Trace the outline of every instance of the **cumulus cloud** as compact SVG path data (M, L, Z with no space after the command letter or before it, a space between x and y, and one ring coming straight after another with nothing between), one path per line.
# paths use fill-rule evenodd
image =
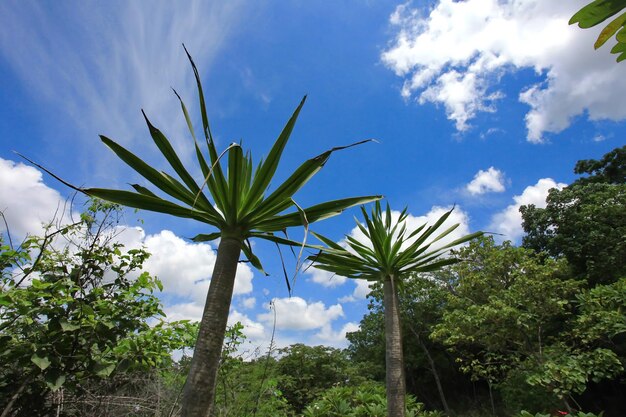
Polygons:
M20 240L28 234L33 235L41 235L43 231L42 225L51 222L56 214L56 221L65 224L70 223L68 204L59 192L49 187L43 182L42 173L33 167L0 158L0 209L4 214L12 236ZM4 222L0 222L0 232L6 229Z
M330 346L338 348L343 348L347 346L348 342L346 338L347 333L359 330L359 324L354 322L349 322L345 324L337 331L333 330L330 324L323 326L319 332L314 335L313 339L327 346Z
M243 307L247 309L253 309L256 304L256 298L254 297L250 297L243 299L241 303L242 303Z
M264 340L267 336L266 329L262 323L252 320L248 316L237 311L235 310L230 312L228 320L228 325L231 326L239 321L244 327L242 331L246 336L252 343L257 342Z
M505 191L504 176L503 172L490 166L487 171L479 170L472 181L466 186L466 190L473 195L479 195L491 192L501 192Z
M204 306L205 300L216 258L216 251L207 243L197 243L187 242L170 231L164 230L156 234L148 235L140 227L124 228L118 236L118 240L129 248L143 246L151 255L144 264L144 269L159 278L163 283L165 292L190 299L200 307ZM253 272L247 264L239 264L237 272L234 290L234 295L250 293L253 288L252 284Z
M620 66L616 64L607 47L595 52L592 46L600 28L584 30L568 25L569 18L587 2L583 0L556 2L536 0L440 0L429 10L415 8L409 3L397 7L389 21L397 31L394 41L382 55L383 62L399 76L405 79L401 94L406 98L415 97L421 104L429 102L443 105L450 120L454 121L459 132L468 129L470 121L480 112L493 112L504 93L495 86L503 74L527 68L534 70L541 79L539 83L527 85L519 92L519 100L531 107L525 118L528 141L541 143L546 132L558 133L567 128L575 116L586 114L592 120L608 119L619 120L626 118L626 79Z
M202 316L204 306L194 302L186 302L182 303L179 303L167 305L163 308L166 315L168 321L190 320L191 321L200 321Z
M313 267L308 270L311 276L310 281L314 282L321 285L325 287L336 287L344 284L347 278L342 276L339 276L331 272L318 269Z
M374 284L374 282L362 279L354 279L355 287L352 293L347 296L341 297L338 301L342 303L347 302L352 302L366 299L368 295L371 291Z
M257 319L266 323L273 323L274 317L274 312L270 310L275 308L276 318L276 328L280 330L309 330L321 328L336 319L344 316L342 306L338 303L327 308L323 302L319 301L310 303L299 297L291 297L289 298L275 298L272 303L265 306L268 312L257 315Z
M523 235L522 221L522 217L519 211L520 206L532 204L539 208L545 208L546 204L546 198L550 189L554 188L561 189L567 185L563 183L558 183L550 178L544 178L539 180L536 184L525 188L521 195L517 195L513 197L514 203L506 207L503 211L498 213L493 216L490 227L490 231L497 232L503 234L506 239L516 241Z

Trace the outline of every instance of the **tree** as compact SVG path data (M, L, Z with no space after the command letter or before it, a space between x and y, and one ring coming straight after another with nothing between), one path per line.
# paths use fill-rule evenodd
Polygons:
M597 25L603 22L609 18L621 12L626 6L626 0L595 0L581 9L570 19L569 24L578 23L579 27L584 28L589 28ZM617 63L626 59L626 11L607 24L602 31L594 44L594 48L597 49L605 43L615 34L617 44L612 48L611 53L618 54Z
M386 352L386 381L388 417L400 417L405 415L405 385L404 368L400 322L400 309L398 301L398 288L411 274L433 271L458 262L458 258L448 257L442 258L448 249L469 241L474 238L480 236L483 232L477 232L438 246L435 244L457 228L459 224L454 225L443 231L439 230L453 210L444 213L432 226L423 225L411 232L407 231L405 221L408 215L406 207L396 218L388 205L383 213L380 203L376 202L370 217L362 206L365 225L357 221L357 226L367 239L363 243L350 236L346 236L348 249L322 236L315 234L327 247L320 253L309 258L317 268L350 278L361 279L382 283L385 324Z
M582 281L570 279L567 264L564 259L546 258L528 249L511 246L509 241L497 246L490 237L474 241L455 255L467 259L466 263L453 266L455 277L450 284L452 288L442 322L435 327L432 337L442 341L455 352L462 369L477 379L484 379L504 391L519 397L510 399L509 403L526 400L524 406L545 407L551 398L562 400L569 407L571 395L584 392L589 381L597 381L617 375L622 369L619 359L606 341L624 331L623 320L615 322L610 332L606 330L609 321L620 315L624 300L617 287L602 293L607 299L599 303L600 294L595 291L589 296L581 290ZM533 399L529 394L533 392L533 387L541 388ZM581 315L578 311L590 311Z
M308 346L301 344L295 344L280 350L280 357L277 363L277 371L279 375L278 387L296 413L301 413L305 406L317 398L321 392L338 385L355 385L364 380L357 369L352 366L345 351L325 346Z
M449 377L449 388L454 389L457 402L460 396L461 384L455 384L465 379L457 371L441 343L433 342L429 337L433 327L441 320L447 296L447 290L436 276L443 271L425 274L415 274L404 280L398 294L401 316L401 333L409 337L403 337L403 353L407 378L407 391L411 392L427 404L437 403L428 399L438 395L440 404L446 415L452 415L445 393L442 378ZM369 294L368 314L361 320L358 331L347 334L350 344L349 349L352 359L358 362L364 362L370 371L374 370L375 377L382 373L383 377L377 377L376 380L384 380L384 325L383 291L379 284L375 284ZM430 373L423 373L426 368ZM383 365L379 372L380 363Z
M586 279L591 285L611 283L626 275L626 242L623 238L626 234L626 146L610 151L600 160L585 160L577 162L575 170L576 174L590 174L578 179L562 190L551 189L547 198L545 208L538 208L533 205L520 207L524 229L527 234L523 239L523 245L540 252L544 251L554 257L564 256L572 267L574 276Z
M51 222L44 237L29 237L17 248L0 240L0 398L1 415L45 415L47 408L52 406L49 394L61 390L78 398L83 394L86 385L122 373L145 370L171 362L171 352L192 343L195 327L189 322L166 323L157 318L164 315L161 304L153 293L161 288L160 281L140 269L149 255L142 249L124 251L122 245L116 242L114 230L120 207L94 200L76 223L58 228ZM61 414L63 404L59 402L55 406L57 415Z
M205 304L191 366L183 394L183 417L203 417L210 413L215 394L215 386L238 263L242 252L254 267L264 272L260 261L252 251L251 238L259 238L280 244L297 245L301 244L275 235L290 227L303 226L338 214L348 207L380 199L380 196L356 197L325 202L303 209L294 201L293 196L325 165L332 153L364 142L333 148L305 162L271 193L269 188L284 149L307 97L303 98L272 147L266 159L254 169L251 154L245 156L240 145L233 143L222 154L228 153L228 171L224 173L209 125L200 76L191 56L187 53L197 84L203 130L209 157L207 162L196 139L191 119L183 102L176 92L190 132L194 140L197 160L205 179L200 186L182 163L165 135L150 122L144 113L151 137L160 151L183 183L167 173L158 171L140 158L105 136L99 137L121 159L149 182L178 203L163 198L141 185L133 184L134 192L97 188L76 188L63 181L67 185L88 195L127 206L196 220L218 230L211 233L197 235L193 241L200 242L220 239L216 260ZM203 192L205 185L213 201ZM295 208L293 212L283 213L290 208Z
M260 356L257 350L250 352L243 349L243 344L247 338L242 332L244 327L240 322L230 326L227 330L218 377L216 399L213 412L216 417L226 416L239 417L265 417L286 416L292 415L290 405L278 386L278 378L276 368L276 359L271 355L272 349L270 348L267 354Z

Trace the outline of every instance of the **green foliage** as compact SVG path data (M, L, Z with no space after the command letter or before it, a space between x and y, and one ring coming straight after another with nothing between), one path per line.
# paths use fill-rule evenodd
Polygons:
M589 175L578 179L573 183L576 185L585 185L591 183L622 184L626 184L626 146L614 149L606 154L599 160L579 160L576 164L573 172L580 175L587 174Z
M596 414L590 412L588 413L580 411L574 414L561 414L568 417L603 417L603 413ZM549 414L539 413L533 414L523 410L515 417L552 417L554 414ZM558 412L560 414L566 412Z
M621 147L607 154L600 161L590 160L580 161L576 166L576 172L580 174L586 173L591 175L581 178L562 190L551 190L547 199L547 206L542 209L531 205L522 207L523 227L527 234L523 239L523 246L539 251L544 251L555 257L564 256L568 261L576 277L585 278L591 286L598 284L609 284L626 275L626 242L623 238L626 234L626 147Z
M45 237L29 237L16 249L0 242L1 291L0 299L0 392L5 399L17 393L19 398L14 408L39 414L33 407L46 407L46 393L63 387L69 392L77 392L86 381L110 377L115 373L145 369L171 363L170 351L191 345L197 327L187 322L166 323L157 319L164 314L155 292L161 288L160 281L139 269L149 255L143 250L124 251L122 245L115 242L113 226L117 222L118 206L94 201L78 223L58 229L48 226ZM155 326L150 327L147 320L156 320Z
M391 276L400 283L412 273L433 271L460 261L452 257L443 258L442 255L452 248L481 235L483 232L476 232L445 244L437 243L456 229L460 224L455 224L442 231L441 227L451 214L452 210L445 213L431 225L424 224L409 233L406 228L407 208L402 211L397 219L392 219L393 216L389 204L383 212L380 202L376 202L370 216L363 206L361 208L365 223L356 222L358 227L365 236L367 242L361 242L347 235L347 242L350 250L320 235L314 233L327 247L317 255L310 257L316 268L329 271L342 276L381 282Z
M548 259L544 262L530 250L513 247L507 242L500 246L495 245L492 238L483 238L472 243L466 248L460 250L456 255L468 261L454 267L455 281L450 283L454 291L449 297L442 323L436 326L432 336L454 349L457 353L461 369L477 378L494 382L504 380L510 371L540 356L545 345L549 343L552 332L571 315L570 299L578 288L578 283L564 278L566 270L565 262Z
M359 324L359 329L354 332L347 333L346 337L350 343L347 349L351 361L361 365L369 378L376 381L384 381L385 377L385 347L384 320L382 308L373 309L373 305L369 313L362 318Z
M387 414L387 409L384 386L376 383L366 382L356 386L337 386L329 389L322 393L319 399L313 402L304 409L302 416L305 417L385 417ZM406 396L406 417L443 417L442 413L434 411L425 411L422 404L417 402L413 396Z
M295 412L301 412L305 406L318 397L320 393L336 385L354 385L364 381L359 369L350 362L345 351L324 346L317 346L313 347L300 344L295 344L280 350L280 357L277 363L277 371L279 375L278 387Z
M265 160L254 166L250 153L244 153L240 144L233 143L220 154L217 150L210 128L200 76L191 56L187 53L196 79L207 159L196 137L194 128L185 104L176 92L191 136L194 142L198 167L203 175L203 181L198 183L183 164L165 135L151 123L144 112L144 117L154 143L181 181L164 172L160 172L108 137L101 135L101 140L122 160L161 192L170 197L162 198L142 185L132 184L135 192L96 188L77 189L85 194L130 207L158 212L178 217L193 219L217 229L217 232L196 235L194 242L212 241L221 237L232 237L242 242L242 250L250 263L264 273L259 259L252 252L252 247L248 239L253 237L293 245L299 243L275 236L274 232L284 232L288 227L303 226L339 214L346 208L380 199L381 196L356 197L326 202L303 209L298 206L293 197L326 163L334 152L366 142L362 141L351 145L332 148L306 161L273 191L269 189L286 145L307 97L303 98L274 143ZM227 161L220 160L227 152ZM204 192L205 185L209 193ZM292 212L284 213L289 208Z
M623 332L623 317L615 322L615 318L622 313L624 293L620 293L621 286L581 292L579 282L566 278L567 267L563 260L544 259L527 249L511 247L509 243L497 246L488 238L472 243L457 254L469 261L452 267L457 275L444 315L443 322L436 326L432 336L444 342L456 353L461 369L478 379L484 379L496 384L508 386L510 392L515 385L512 381L521 379L531 386L541 387L556 398L563 399L574 393L583 393L591 380L596 382L613 377L623 370L617 354L602 342L608 337ZM582 313L576 316L575 307L579 307ZM614 303L599 303L603 298Z
M626 333L626 277L610 285L598 286L577 295L577 302L579 306L579 314L576 319L576 330L581 336L582 343L593 343L600 340L610 344L616 336Z
M247 352L240 352L247 337L242 332L244 326L240 323L236 323L227 329L218 377L215 404L213 412L216 417L225 416L235 416L246 417L250 416L263 417L287 416L291 415L291 408L279 388L276 370L276 360L271 356L267 356L252 358L243 357Z
M579 27L584 28L589 28L598 25L626 8L626 0L595 0L578 11L569 21L570 24L578 23ZM600 47L615 35L617 43L612 49L611 53L618 54L617 63L626 59L626 11L607 24L598 37L594 45L597 50Z

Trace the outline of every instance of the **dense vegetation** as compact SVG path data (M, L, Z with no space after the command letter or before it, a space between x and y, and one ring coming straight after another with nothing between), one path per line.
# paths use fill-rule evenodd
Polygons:
M570 415L590 416L603 411L605 417L625 416L626 304L626 147L621 147L599 160L579 161L574 171L582 176L563 190L551 190L545 209L529 206L522 209L526 234L520 247L483 236L453 253L463 261L433 272L414 273L398 287L398 309L401 319L407 392L406 416L529 416ZM167 323L154 292L161 287L159 281L140 269L149 254L141 250L125 250L115 239L119 208L95 200L71 226L49 225L44 237L30 237L17 246L6 233L0 242L0 268L2 272L0 303L0 415L173 416L180 414L180 396L190 364L189 349L194 344L198 326L187 322ZM363 317L359 331L347 335L350 343L346 350L300 344L253 354L243 351L243 328L239 323L228 329L221 357L213 416L386 416L385 378L384 291L380 284L371 292L368 314Z

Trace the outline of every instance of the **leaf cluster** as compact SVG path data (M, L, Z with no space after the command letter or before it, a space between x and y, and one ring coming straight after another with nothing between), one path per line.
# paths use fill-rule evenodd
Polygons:
M380 203L376 202L370 216L363 206L361 209L365 223L356 220L357 226L366 239L362 242L351 236L346 236L347 249L327 238L318 234L313 234L327 246L322 252L308 258L315 263L316 268L332 272L344 277L364 279L371 281L382 281L390 277L400 280L412 273L425 272L436 270L460 261L453 257L440 258L449 249L483 234L478 232L456 239L448 243L436 244L454 231L460 224L455 224L443 230L439 230L452 213L453 209L445 213L431 225L425 223L413 231L407 231L406 219L408 215L406 207L395 220L389 205L383 211Z
M193 344L194 325L184 321L171 324L157 321L151 328L147 322L165 316L155 292L162 288L161 282L140 269L148 254L142 249L125 251L115 240L114 230L104 227L119 211L118 207L93 203L78 223L54 231L48 227L45 237L28 237L17 249L4 244L0 245L1 277L0 290L0 391L5 399L22 385L30 394L22 397L22 406L27 406L29 395L38 397L40 406L45 406L46 393L63 387L71 391L80 389L81 384L93 379L107 378L115 373L149 368L172 362L170 352Z
M570 19L569 24L573 24L578 23L579 27L584 28L589 28L597 25L616 15L626 8L626 0L595 0L581 9ZM615 35L616 45L611 49L611 53L617 54L617 63L626 59L626 11L607 24L599 35L594 45L595 50L599 48Z

